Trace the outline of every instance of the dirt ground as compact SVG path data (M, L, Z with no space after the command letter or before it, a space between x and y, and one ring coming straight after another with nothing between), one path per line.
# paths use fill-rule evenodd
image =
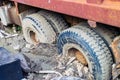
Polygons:
M87 80L89 76L88 68L84 66L75 59L75 57L62 57L62 56L57 54L57 49L56 44L45 44L41 43L35 46L27 43L24 38L22 33L21 32L13 33L12 29L7 29L6 31L11 34L19 34L13 37L5 38L1 38L0 41L0 47L4 47L5 48L11 52L15 54L24 54L27 58L26 57L27 63L31 69L31 72L29 72L25 79L22 80Z

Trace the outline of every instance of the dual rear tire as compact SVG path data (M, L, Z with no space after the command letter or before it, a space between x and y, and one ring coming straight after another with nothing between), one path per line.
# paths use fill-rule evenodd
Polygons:
M83 59L78 59L81 61L85 59L84 63L86 61L89 68L90 71L94 77L94 80L111 80L113 59L112 56L112 52L110 49L109 45L111 42L113 37L115 37L114 32L113 31L113 35L109 30L104 31L104 29L100 28L94 29L90 28L88 24L84 23L80 24L68 29L66 29L68 26L64 19L59 15L55 13L47 11L40 11L40 12L26 16L23 21L22 23L23 25L23 33L26 40L28 42L32 44L43 43L54 43L56 40L57 35L58 37L59 32L60 34L57 41L58 53L61 54L69 54L68 51L72 48L74 48L81 53L83 53L79 55L82 55ZM108 36L111 35L110 37ZM65 28L66 30L64 30ZM79 54L78 52L77 54Z

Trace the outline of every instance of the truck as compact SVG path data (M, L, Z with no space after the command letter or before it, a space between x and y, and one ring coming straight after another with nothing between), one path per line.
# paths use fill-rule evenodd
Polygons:
M93 75L93 80L114 80L119 77L120 71L120 30L119 32L120 24L120 0L1 0L0 3L0 19L2 23L2 24L6 26L10 24L14 24L22 26L22 29L24 37L27 42L35 45L39 43L57 43L58 53L62 55L69 55L69 51L74 51L73 55L75 56L77 60L81 62L84 65L89 68L90 73Z

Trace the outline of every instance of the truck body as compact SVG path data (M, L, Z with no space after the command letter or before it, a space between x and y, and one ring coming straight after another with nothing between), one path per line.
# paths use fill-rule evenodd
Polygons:
M118 27L120 27L120 0L34 0L36 1L30 0L10 0L16 2L16 3L20 3L36 7L45 9L61 13L74 16L77 17L86 19L91 20L93 21L102 23Z

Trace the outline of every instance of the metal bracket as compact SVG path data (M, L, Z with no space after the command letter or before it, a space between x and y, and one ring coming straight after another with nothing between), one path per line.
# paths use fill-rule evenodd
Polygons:
M94 28L97 27L97 23L95 21L89 20L88 21L88 25L89 23L90 27Z

